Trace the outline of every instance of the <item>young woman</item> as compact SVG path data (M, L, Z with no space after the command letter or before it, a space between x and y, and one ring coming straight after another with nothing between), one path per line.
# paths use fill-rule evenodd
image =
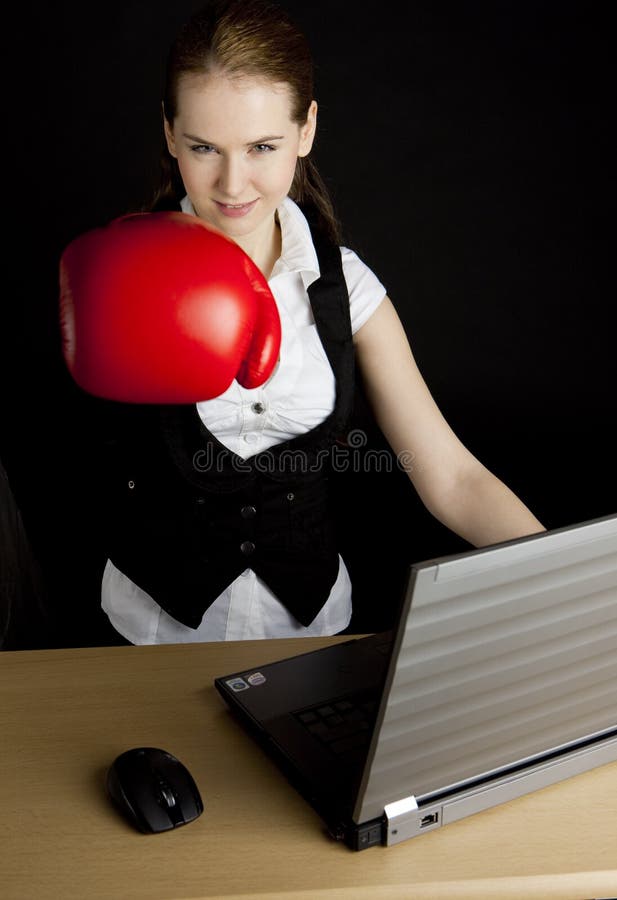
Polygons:
M344 432L349 419L353 365L359 366L376 421L428 510L442 523L475 547L540 532L543 526L516 495L466 449L440 413L416 365L404 329L378 277L350 249L340 246L340 232L329 197L310 157L318 123L318 106L313 94L312 62L305 38L280 8L260 0L214 0L186 22L169 54L163 109L165 144L163 176L152 210L178 209L198 217L239 244L267 278L281 317L282 337L279 365L264 386L249 390L234 382L223 395L188 408L128 410L129 427L109 442L115 458L110 492L116 521L103 580L102 605L115 629L134 644L333 634L345 629L352 613L352 585L331 527L326 467L317 463ZM287 465L293 451L296 465Z

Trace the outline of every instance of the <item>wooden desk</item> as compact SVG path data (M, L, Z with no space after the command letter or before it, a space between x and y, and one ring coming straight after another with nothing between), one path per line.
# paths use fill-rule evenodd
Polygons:
M508 898L512 900L586 900L617 895L617 764L608 765L390 848L376 847L356 853L331 840L314 812L231 717L212 684L213 677L330 643L333 638L149 647L124 647L0 653L0 739L2 792L0 838L0 895L6 900L174 900L203 897L356 900L447 900ZM161 746L178 756L191 770L205 799L205 813L193 824L159 835L141 835L123 821L107 799L103 783L108 766L121 751L139 745Z

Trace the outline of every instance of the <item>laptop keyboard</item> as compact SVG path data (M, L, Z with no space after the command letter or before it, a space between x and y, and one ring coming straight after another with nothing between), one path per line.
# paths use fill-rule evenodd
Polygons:
M328 748L334 755L345 757L349 755L354 757L367 748L372 732L378 702L372 695L360 695L350 695L325 703L318 704L295 712L294 717L306 730Z

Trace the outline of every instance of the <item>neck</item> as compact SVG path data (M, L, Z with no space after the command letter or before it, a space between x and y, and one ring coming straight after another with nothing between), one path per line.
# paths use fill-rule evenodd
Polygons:
M280 227L277 220L273 217L271 221L263 226L258 233L254 233L243 238L235 238L236 242L259 268L266 279L268 279L277 260L281 253L282 243Z

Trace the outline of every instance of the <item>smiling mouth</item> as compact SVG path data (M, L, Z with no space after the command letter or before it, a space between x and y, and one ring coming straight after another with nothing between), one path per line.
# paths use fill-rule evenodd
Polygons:
M220 214L228 218L239 218L247 216L253 209L259 198L246 203L236 204L225 203L217 201L215 202Z
M228 209L241 209L252 205L256 200L243 203L232 204L220 202L221 201L216 201L217 205L221 206Z

